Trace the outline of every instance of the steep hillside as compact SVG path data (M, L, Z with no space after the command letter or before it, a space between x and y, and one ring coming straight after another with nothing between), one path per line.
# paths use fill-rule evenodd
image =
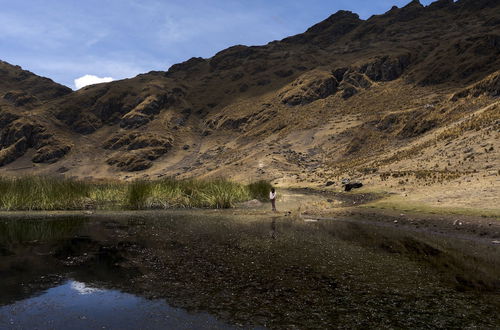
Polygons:
M321 184L347 176L360 179L375 185L407 192L411 187L436 186L451 186L465 179L477 184L490 183L493 195L498 192L500 108L500 3L495 0L439 0L425 7L416 0L401 8L394 7L386 13L363 21L355 13L340 11L310 28L306 32L261 46L233 46L208 59L194 58L173 66L167 72L150 72L130 79L86 87L76 92L2 62L0 89L0 173L7 175L30 173L63 173L68 176L102 178L226 176L245 180L263 178L287 185Z

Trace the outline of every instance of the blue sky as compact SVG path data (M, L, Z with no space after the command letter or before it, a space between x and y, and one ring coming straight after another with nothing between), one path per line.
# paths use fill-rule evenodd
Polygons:
M0 59L18 65L39 75L45 76L75 89L75 79L86 75L122 79L153 70L166 70L171 65L188 59L194 56L211 57L218 51L235 44L258 45L299 33L340 9L357 12L363 20L374 14L384 13L394 5L402 7L411 0L184 0L0 0L2 8L0 15ZM423 5L429 4L432 0L420 0Z

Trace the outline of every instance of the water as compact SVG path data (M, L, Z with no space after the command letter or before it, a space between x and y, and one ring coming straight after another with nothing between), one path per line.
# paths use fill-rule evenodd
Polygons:
M69 280L62 284L47 290L39 296L18 301L10 305L0 307L0 328L11 329L147 329L229 329L233 328L205 313L189 313L184 310L170 306L160 299L149 300L119 291L90 287L81 282Z
M290 217L274 217L260 213L223 211L171 212L165 213L138 212L132 215L59 219L0 220L0 328L101 328L191 328L265 327L274 328L336 328L397 327L401 328L456 327L500 328L500 247L477 241L348 221L330 221L308 222Z

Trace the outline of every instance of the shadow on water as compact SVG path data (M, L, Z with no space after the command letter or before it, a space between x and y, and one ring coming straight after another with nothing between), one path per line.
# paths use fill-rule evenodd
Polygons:
M0 220L0 328L7 322L56 324L70 315L83 315L94 324L109 324L111 316L130 316L129 309L147 310L152 305L157 312L156 324L174 326L167 319L197 327L220 328L226 324L285 328L356 327L500 327L500 250L497 246L443 236L437 236L354 222L324 221L309 223L287 217L244 216L199 211L141 215L118 219L107 218ZM87 300L69 299L75 282L83 288L94 288L100 296ZM147 313L137 312L134 321L126 321L129 326L148 318ZM105 299L107 306L97 304L92 299ZM33 313L40 307L49 308L48 312ZM68 313L68 305L75 307Z

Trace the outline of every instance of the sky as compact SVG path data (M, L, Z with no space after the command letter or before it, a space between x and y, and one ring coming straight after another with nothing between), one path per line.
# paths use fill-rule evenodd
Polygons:
M382 14L395 5L401 8L411 0L19 0L0 0L0 59L16 65L74 89L90 84L132 77L153 70L166 70L172 65L194 57L210 57L219 51L236 44L259 45L300 33L339 10L349 10L359 14L363 20L374 14ZM425 6L433 0L420 0Z

